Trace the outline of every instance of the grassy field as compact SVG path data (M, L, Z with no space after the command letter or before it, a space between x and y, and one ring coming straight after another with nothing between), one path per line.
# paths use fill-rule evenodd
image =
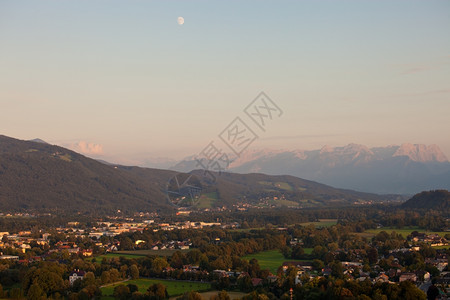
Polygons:
M168 249L164 249L162 250L137 250L123 251L119 251L102 255L95 257L97 261L101 261L104 258L109 258L107 259L113 258L124 257L128 259L138 258L140 257L144 257L148 255L165 256L165 257L173 255L173 253L177 251L186 252L190 251L190 250ZM91 260L94 258L90 258L87 260Z
M338 220L336 219L321 219L317 222L310 222L300 223L300 225L305 226L313 225L318 228L321 227L330 227L336 225Z
M206 193L201 195L198 202L196 206L199 208L211 208L216 200L217 202L218 197L216 192L212 192L210 193Z
M267 191L276 191L274 188L280 189L288 191L293 191L293 187L288 183L284 182L276 182L260 181L259 184L263 185L267 187L268 187Z
M137 285L141 293L145 293L150 285L160 283L167 286L167 290L170 297L183 294L188 291L206 291L211 289L211 285L209 283L180 281L168 280L144 279L138 279L136 280L130 280L122 283L110 285L105 287L101 288L102 292L102 299L106 300L109 299L114 299L112 296L114 291L114 287L121 284L125 285L129 284L133 284Z
M390 227L384 227L380 228L367 230L364 232L370 234L375 235L382 231L384 231L388 233L389 234L394 231L399 234L400 234L405 238L413 232L413 231L424 232L431 234L438 234L444 238L445 234L449 234L449 232L437 232L427 231L418 227L405 227L401 229Z
M261 269L269 269L275 275L277 271L280 266L286 261L293 261L290 259L286 259L279 250L268 250L270 251L266 251L253 254L242 257L244 259L249 260L254 258L258 260ZM304 248L304 250L306 254L310 254L312 252L312 248Z

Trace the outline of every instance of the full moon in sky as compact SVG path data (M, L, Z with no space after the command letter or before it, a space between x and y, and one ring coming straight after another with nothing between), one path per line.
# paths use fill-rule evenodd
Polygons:
M182 17L178 17L177 21L179 25L183 25L184 23L184 18Z

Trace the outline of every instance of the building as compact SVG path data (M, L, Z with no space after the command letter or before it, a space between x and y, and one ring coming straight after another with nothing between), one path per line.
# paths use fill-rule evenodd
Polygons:
M400 275L399 282L400 282L408 280L414 282L418 281L417 280L417 275L414 273L403 273Z
M79 279L83 280L85 273L86 272L77 270L70 273L69 278L70 285L73 285L74 282Z

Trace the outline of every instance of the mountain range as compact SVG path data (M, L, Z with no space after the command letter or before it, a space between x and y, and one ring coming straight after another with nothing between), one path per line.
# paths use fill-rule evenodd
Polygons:
M414 194L424 190L445 189L450 189L450 162L437 145L406 144L369 148L363 145L350 144L343 147L332 147L326 146L316 150L259 150L247 151L231 163L227 171L238 173L248 173L255 172L273 175L290 175L327 184L335 187L382 194ZM177 171L188 172L196 168L196 161L189 157L170 168Z
M103 163L62 147L51 145L40 140L24 141L0 135L0 212L13 211L68 212L72 213L79 212L98 214L122 210L131 212L146 211L175 211L174 203L168 200L167 193L172 191L171 183L176 182L181 178L195 178L196 187L200 192L194 204L201 208L232 206L237 204L264 207L321 207L349 205L378 202L397 198L334 188L323 184L290 176L277 176L258 174L215 173L216 180L212 181L200 170L193 171L188 174L175 171L125 166ZM181 193L178 198L185 197Z

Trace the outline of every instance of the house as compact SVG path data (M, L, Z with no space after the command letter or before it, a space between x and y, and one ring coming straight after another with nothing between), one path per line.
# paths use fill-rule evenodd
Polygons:
M421 282L429 282L431 278L431 274L428 272L423 270L419 270L415 272L416 276L417 276L417 280Z
M305 270L311 270L313 269L312 264L312 262L296 261L284 261L282 265L283 271L286 271L290 266L298 268Z
M87 257L91 257L93 254L93 250L91 249L85 249L87 250L82 250L81 252L83 256Z
M213 270L213 274L215 274L219 276L220 278L224 277L228 277L228 275L226 271L224 270Z
M259 278L252 278L251 280L253 287L259 286L262 285L263 281L263 279Z
M69 281L70 285L73 285L74 282L79 279L83 280L85 273L86 272L77 270L70 273L69 277Z
M1 260L5 259L6 260L19 260L19 256L7 255L1 255L0 258Z
M188 245L182 244L178 246L180 250L187 250L191 247Z
M323 276L330 276L332 272L331 268L329 267L324 267L326 268L322 269L322 272Z
M22 244L18 247L21 249L22 253L26 253L27 248L28 249L31 249L31 246L28 244Z
M385 274L381 273L383 274L381 274L377 277L376 278L376 282L389 282L389 276Z
M417 280L417 275L414 273L403 273L400 275L399 282L402 282L408 280L414 282L418 281Z
M183 265L183 272L196 272L200 270L199 266L187 265Z

